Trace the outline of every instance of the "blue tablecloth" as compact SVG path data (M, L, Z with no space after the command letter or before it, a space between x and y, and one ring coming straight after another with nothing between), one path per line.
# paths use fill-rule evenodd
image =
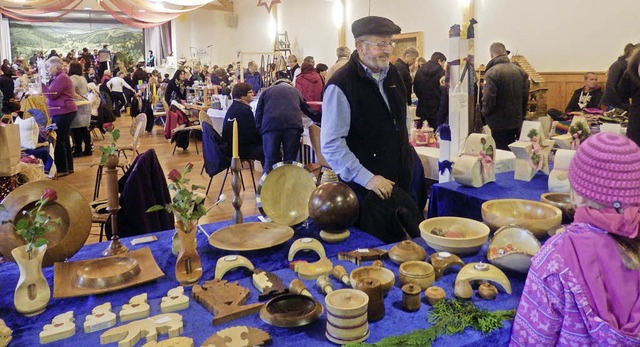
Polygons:
M475 220L482 221L481 210L481 204L488 200L512 198L532 200L539 201L542 194L548 192L548 176L539 172L534 176L530 182L520 181L514 179L514 172L496 173L496 182L492 182L478 188L463 186L454 181L436 184L432 186L429 203L428 214L427 218L443 216L453 216L469 218Z
M157 262L166 275L159 279L148 283L114 292L84 297L51 300L45 312L35 317L25 317L17 313L13 306L13 292L19 276L18 269L14 263L0 264L0 278L4 279L0 291L0 315L13 331L14 340L9 346L33 346L39 344L38 333L55 315L71 310L75 311L76 333L72 338L50 343L49 346L99 346L99 335L104 331L85 334L82 327L85 318L94 306L110 302L115 313L133 296L146 292L151 309L151 316L160 314L160 301L168 290L178 285L174 277L175 257L170 251L172 230L156 233L159 241L130 247L130 237L122 240L131 249L150 247ZM194 338L195 346L199 346L210 336L218 331L232 326L245 325L266 330L272 337L274 346L335 346L324 337L326 313L318 320L308 326L290 329L274 327L265 323L255 314L216 326L211 325L213 314L192 299L189 308L178 312L184 317L184 331L182 335ZM370 324L371 335L367 341L374 342L391 335L397 335L428 327L426 319L431 306L424 304L418 312L408 313L401 309L401 292L399 279L385 300L386 315L382 320ZM318 230L312 225L299 226L293 239L282 245L261 251L239 253L250 259L255 266L276 273L286 285L297 276L289 267L286 258L290 244L297 238L310 236L318 238ZM507 344L512 324L508 321L502 329L486 336L476 331L468 330L462 334L439 339L435 345L502 346ZM337 260L335 256L339 251L365 247L375 247L389 249L392 245L383 245L380 241L361 231L351 227L351 236L347 241L337 244L325 244L325 250L335 265L341 264L350 272L356 266L349 262ZM485 301L476 297L472 299L478 306L491 310L516 308L523 287L524 275L508 274L511 280L514 293L510 295L501 292L495 301ZM219 257L233 253L215 249L209 245L204 234L198 233L198 250L201 256L204 273L200 283L212 279L215 263ZM248 303L257 302L258 293L245 273L237 269L224 277L228 280L239 280L241 285L252 290ZM96 258L105 247L105 243L84 246L70 261ZM457 270L451 270L435 283L445 289L448 297L453 297L453 284ZM318 300L324 304L323 297L313 281L303 281ZM229 221L202 226L208 234L231 223ZM467 262L485 260L486 246L477 256L463 259ZM53 287L53 267L48 267L43 271L51 287ZM295 258L315 260L317 256L300 253ZM384 265L396 273L399 267L387 260ZM344 288L343 284L332 278L334 289ZM424 240L416 239L419 244L426 248ZM190 295L191 287L184 290ZM427 248L429 255L434 251ZM248 217L246 221L257 220ZM141 347L144 341L135 345ZM160 340L167 339L165 334Z

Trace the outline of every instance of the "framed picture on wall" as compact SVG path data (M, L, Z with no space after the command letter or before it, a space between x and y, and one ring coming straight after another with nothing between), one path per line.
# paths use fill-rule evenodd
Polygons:
M396 44L393 50L392 57L392 61L401 56L407 48L412 47L416 48L420 56L424 56L423 47L423 34L422 30L417 32L411 32L394 35L394 39Z

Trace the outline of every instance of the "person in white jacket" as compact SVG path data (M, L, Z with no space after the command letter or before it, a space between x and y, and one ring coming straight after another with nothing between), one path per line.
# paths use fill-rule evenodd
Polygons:
M126 105L127 101L125 97L123 92L123 88L126 88L130 90L136 95L137 91L124 81L123 77L125 73L120 71L117 76L110 79L107 83L107 87L109 88L111 97L114 104L114 108L113 109L116 116L119 118L122 107Z

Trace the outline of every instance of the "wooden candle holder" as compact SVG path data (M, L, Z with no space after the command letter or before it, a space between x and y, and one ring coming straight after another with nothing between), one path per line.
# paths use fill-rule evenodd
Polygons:
M241 176L240 178L242 168L241 159L237 157L231 158L231 163L230 168L232 172L232 188L234 195L232 201L232 205L234 209L232 221L235 224L239 224L243 223L243 217L242 213L240 209L242 205L242 198L240 197L241 183Z
M108 205L107 210L110 214L112 230L112 237L108 247L102 253L104 257L125 253L130 250L120 242L118 234L118 217L117 215L120 208L119 201L117 170L118 162L119 159L117 155L109 155L106 165L107 169L106 174Z

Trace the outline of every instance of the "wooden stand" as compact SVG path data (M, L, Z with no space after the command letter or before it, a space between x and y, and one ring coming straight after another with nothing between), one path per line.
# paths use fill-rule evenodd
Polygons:
M232 172L232 187L234 194L232 202L232 206L234 207L234 211L232 221L235 224L239 224L243 223L243 217L242 213L240 209L242 205L242 198L240 197L241 183L241 172L242 166L240 158L236 157L231 159L231 163L230 167Z
M546 139L542 130L542 127L539 122L529 121L524 121L519 140L509 145L509 147L516 157L515 175L515 179L529 182L538 170L542 171L546 174L549 174L548 157L555 141ZM531 130L537 130L537 140L540 150L538 154L540 157L541 165L536 165L531 159L534 154L534 143L529 139L528 135Z
M111 214L112 238L108 246L102 253L104 257L128 252L128 248L120 242L118 234L118 219L117 214L120 208L119 202L118 183L117 173L118 159L118 155L109 155L106 166L107 167L106 174L108 201L107 211Z

